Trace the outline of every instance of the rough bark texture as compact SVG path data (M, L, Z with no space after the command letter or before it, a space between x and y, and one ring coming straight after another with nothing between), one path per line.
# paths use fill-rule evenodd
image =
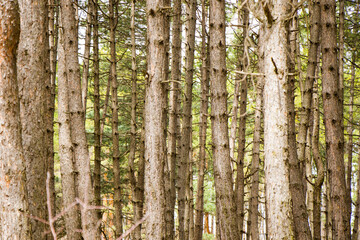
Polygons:
M82 203L81 209L82 231L82 235L85 240L97 238L97 220L96 211L89 209L89 205L94 205L94 192L91 181L90 160L87 144L85 125L85 121L84 110L82 105L81 90L80 69L78 61L78 52L77 27L75 15L76 13L73 1L69 0L61 0L61 6L62 36L63 38L61 43L63 50L65 66L64 71L68 81L68 111L70 119L70 125L72 148L75 159L76 180L78 197Z
M176 198L176 177L177 141L179 133L178 123L179 115L179 106L178 106L180 91L181 71L181 0L174 0L173 7L172 44L171 50L172 48L171 78L169 98L169 114L168 143L167 160L169 184L166 189L166 193L169 197L167 198L166 219L166 239L175 239L175 218L174 214Z
M226 53L225 30L225 0L210 0L210 78L211 100L212 143L213 158L214 164L214 174L216 198L216 206L219 222L219 232L222 239L236 240L240 239L236 216L236 207L232 179L231 163L229 147L228 126L227 103L226 78Z
M304 176L300 166L302 165L299 161L297 153L296 135L295 116L294 90L295 88L295 65L297 50L297 13L295 13L291 20L289 28L288 39L290 55L288 61L288 71L289 73L287 81L286 100L286 104L288 115L288 140L289 162L290 185L290 189L292 200L292 210L295 239L310 240L311 238L311 234L308 220L308 216L306 204L306 198L303 180ZM297 4L297 1L293 1L293 4Z
M118 6L117 8L118 0L109 0L109 12L110 48L110 68L111 90L112 114L112 157L113 161L114 181L114 205L115 211L114 213L115 217L114 221L115 229L115 235L117 239L122 233L122 207L121 198L120 157L119 143L118 116L118 84L116 68L117 59L116 58L116 40L115 36L116 28L118 20Z
M47 112L48 116L46 118L46 142L48 143L47 148L47 154L46 158L48 163L47 170L50 174L49 187L52 207L51 212L54 217L56 213L56 196L55 187L54 164L54 121L56 90L56 76L57 56L58 38L59 34L58 30L59 18L59 7L55 4L57 4L57 0L48 0L49 22L49 38L50 60L50 81L49 86L47 89L47 94L50 95L46 97L47 101Z
M339 80L337 56L336 21L335 9L336 7L335 1L331 0L321 1L321 11L322 29L321 33L322 59L322 91L324 111L325 132L326 146L326 153L328 164L328 170L330 186L330 199L332 207L332 220L333 224L332 230L334 239L350 239L350 222L348 218L348 207L346 203L347 199L346 191L345 172L345 168L343 159L344 147L343 122L342 117L343 117L342 98L341 88Z
M1 0L0 3L0 143L0 177L0 202L1 206L0 217L0 238L5 239L26 240L31 239L31 231L29 219L25 214L29 214L28 208L26 186L26 174L21 135L20 111L16 61L16 51L18 46L20 33L20 24L19 7L17 1Z
M292 223L291 204L291 199L289 181L289 147L287 143L288 135L288 125L287 120L288 112L286 104L286 91L288 74L287 63L288 52L287 35L287 18L290 6L286 0L275 0L262 5L266 16L266 27L262 42L263 65L265 77L264 90L264 137L265 169L266 193L267 217L268 235L269 239L292 239L294 236Z
M204 176L206 157L206 135L208 115L208 107L209 103L208 99L209 91L209 50L208 45L206 41L206 28L207 16L208 12L205 5L207 0L202 0L202 15L201 24L202 28L201 59L202 64L201 71L201 96L200 115L199 138L199 155L198 176L197 191L195 211L195 219L194 223L195 227L194 234L194 240L201 240L203 233L203 226L204 204Z
M165 200L164 177L164 168L165 154L163 121L164 97L164 87L162 83L165 79L167 69L165 69L166 48L166 38L165 31L166 14L163 8L165 5L165 0L147 0L147 23L148 27L147 42L147 65L147 76L145 106L145 192L147 215L148 216L145 226L146 234L148 239L155 239L160 240L165 239Z
M179 179L178 193L179 227L179 239L189 239L189 220L190 214L189 183L189 153L192 143L191 134L192 128L191 124L192 114L192 92L194 65L195 35L196 13L196 0L187 1L186 8L186 23L185 27L186 37L185 62L185 88L183 102L183 113L181 137L180 166L178 173Z
M242 76L238 74L238 81L241 80L240 95L240 105L239 110L240 112L238 134L238 144L237 167L237 171L235 187L236 196L237 212L237 217L238 227L240 234L240 238L241 240L244 230L244 215L245 191L245 187L244 164L246 141L246 119L247 97L247 75ZM248 44L247 42L249 22L249 12L248 8L244 4L243 8L238 11L238 24L243 26L242 43L238 53L239 66L239 70L241 71L247 72L249 59L248 58Z
M27 176L27 183L29 207L29 212L32 216L47 220L47 212L46 199L47 146L46 137L47 120L44 116L48 117L46 105L49 96L51 95L46 93L50 83L49 58L48 23L47 2L42 0L37 1L19 0L20 12L20 26L21 30L17 61L17 74L19 87L21 120L22 124L22 137ZM36 239L44 239L46 229L46 225L38 220L30 219L32 235Z
M92 9L93 34L93 69L94 77L93 75L94 93L94 160L93 181L94 185L95 205L100 206L102 205L101 196L101 142L100 138L101 134L101 129L100 106L100 74L99 43L99 37L98 12L98 6L97 0L95 0L94 5ZM99 209L97 212L98 221L102 219L102 211ZM100 231L100 225L99 228Z

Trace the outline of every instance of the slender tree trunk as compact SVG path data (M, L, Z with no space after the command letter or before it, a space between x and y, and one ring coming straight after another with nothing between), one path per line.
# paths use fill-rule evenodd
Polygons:
M78 193L78 198L82 201L81 208L82 230L82 235L85 240L92 239L96 239L101 236L97 236L97 219L96 212L88 207L94 204L94 191L91 180L90 160L86 137L84 109L82 105L81 90L80 68L78 61L78 53L77 28L75 15L76 11L72 0L61 0L61 14L63 35L62 44L64 59L66 66L64 70L68 81L68 107L69 107L72 147L75 159L76 173L76 181Z
M146 229L146 234L148 239L165 239L165 200L164 177L164 168L165 154L163 121L164 97L164 87L162 83L165 79L167 69L165 69L166 49L167 51L165 32L166 14L163 8L165 5L165 0L147 0L147 27L148 25L147 44L148 47L147 52L147 76L145 106L145 193L147 214Z
M202 64L201 71L201 96L200 115L199 138L199 155L198 176L197 191L195 213L195 221L194 240L201 240L203 235L203 226L204 204L204 176L206 156L206 136L208 113L208 108L209 100L208 102L209 88L209 59L208 55L209 53L209 49L206 40L206 18L207 14L206 4L206 0L202 0L202 19L201 23L202 27L201 59Z
M189 191L189 153L192 143L191 134L192 128L191 124L192 114L192 92L194 65L195 36L196 16L196 0L189 0L186 5L186 17L187 19L185 28L186 34L185 66L185 88L183 104L183 113L182 126L181 139L180 166L178 174L179 176L178 207L179 211L179 239L189 239L189 216L190 212Z
M118 6L117 8L118 0L110 0L109 3L110 41L110 52L111 56L110 63L111 93L112 109L112 156L113 160L114 182L114 199L115 217L114 221L115 229L115 237L118 238L122 233L122 218L121 189L120 156L119 144L118 115L118 98L117 94L118 88L118 84L116 68L117 59L116 58L116 41L115 34L118 21Z
M168 195L166 213L166 239L175 239L175 227L174 214L176 198L176 186L175 184L176 178L177 140L179 136L178 132L179 130L177 126L179 117L179 108L178 104L180 91L181 71L181 0L174 0L173 6L172 45L172 63L171 78L169 98L169 126L168 130L169 137L168 142L167 163L169 172L168 176L169 180L168 181L169 183L166 190L166 194Z
M335 1L329 0L321 1L321 11L322 29L321 33L322 45L322 89L324 112L326 146L326 154L328 162L328 168L330 187L330 199L332 207L333 239L350 239L350 222L348 218L348 204L343 204L347 202L345 175L345 168L343 159L344 147L342 99L342 91L339 79L337 57L336 22L335 10L336 6Z
M26 189L26 173L25 164L22 160L24 157L22 143L20 115L19 93L17 80L16 51L18 46L20 34L20 23L19 8L18 1L0 0L0 92L0 117L1 121L0 128L0 163L2 167L0 169L0 202L1 206L0 217L0 230L2 239L21 239L28 240L32 239L29 218L24 214L29 214Z
M30 215L42 219L47 220L46 194L47 160L47 142L45 142L46 137L47 119L44 117L51 117L47 113L47 104L49 95L45 86L49 87L50 82L49 67L49 52L48 29L48 16L47 1L37 1L19 0L20 12L20 25L21 29L17 60L17 74L19 87L21 120L22 124L22 136L24 153L27 175L27 187L28 191L29 211ZM32 235L36 239L44 239L46 228L46 224L34 219L30 219Z
M84 112L86 116L86 104L88 92L89 72L90 57L91 41L91 33L93 24L95 24L92 20L93 18L92 13L93 15L93 11L94 5L93 0L89 0L88 4L87 13L86 25L85 36L85 43L83 60L83 64L82 71L83 69L82 76L81 84L82 92L82 103L84 108Z
M235 197L233 188L230 153L229 148L228 126L227 107L226 74L226 52L225 29L225 1L210 0L210 78L211 100L212 137L213 147L214 175L215 185L217 214L218 214L220 234L222 239L240 239L240 236L237 223Z
M100 206L102 205L101 194L101 142L100 138L101 134L101 129L100 106L100 70L99 47L99 34L98 11L98 2L99 1L95 0L94 5L92 8L93 26L93 58L94 88L94 168L93 175L94 183L95 205ZM102 219L102 214L101 209L97 210L97 215L98 221ZM99 228L100 231L100 225Z
M47 113L50 115L46 118L47 120L46 125L47 123L46 141L48 144L47 149L48 149L46 157L48 165L47 171L50 173L50 180L49 184L51 201L52 206L52 216L55 216L56 212L56 196L55 187L54 164L54 125L53 127L54 119L55 108L56 88L56 78L57 56L58 37L59 33L58 31L59 17L59 9L57 0L48 0L49 22L49 38L50 60L50 84L47 92L50 96L47 97Z
M63 200L63 205L65 208L70 206L76 202L76 184L75 179L76 173L71 138L71 129L70 122L68 85L67 64L63 44L63 34L60 34L59 55L58 70L59 74L58 81L58 111L59 133L59 154L61 177ZM79 231L81 228L80 214L78 206L76 206L69 209L64 218L67 237L70 239L79 240L81 239L81 235Z
M313 122L312 145L312 150L313 156L317 170L317 176L315 180L314 186L313 199L314 204L313 209L313 240L321 240L321 191L324 180L325 173L324 164L321 157L319 147L319 136L320 118L319 103L318 88L318 84L317 79L315 79L315 82L313 89ZM317 70L315 74L314 73L315 78L317 77Z
M244 179L245 181L244 172L244 161L245 157L246 137L246 118L247 96L247 75L243 75L245 76L241 79L240 96L240 109L239 128L238 145L237 168L237 173L235 186L236 190L237 217L238 227L240 234L240 239L242 239L243 232L244 218L245 186ZM244 5L242 9L239 9L238 13L239 17L238 20L238 24L243 26L243 40L241 48L238 54L240 65L240 70L247 72L248 66L248 45L247 41L249 22L249 11L245 5ZM240 81L240 74L238 77Z
M290 13L290 6L286 0L275 0L263 5L266 18L266 28L264 32L262 50L264 56L263 65L265 77L264 94L264 140L266 195L268 235L270 239L290 239L294 238L291 209L291 198L289 182L289 172L288 165L289 161L288 126L287 117L289 113L286 104L286 94L288 68L287 70L288 45L286 40L288 34L285 17Z
M288 61L288 71L289 73L287 81L286 99L286 103L288 122L288 133L289 163L290 185L290 191L292 199L292 206L293 222L295 238L300 240L311 239L311 234L308 219L308 215L306 205L306 198L303 179L304 177L301 167L305 163L300 163L297 154L296 136L295 115L294 93L295 85L295 64L297 49L297 31L297 13L295 13L290 24L288 36L290 55ZM297 4L297 1L293 1L293 4Z

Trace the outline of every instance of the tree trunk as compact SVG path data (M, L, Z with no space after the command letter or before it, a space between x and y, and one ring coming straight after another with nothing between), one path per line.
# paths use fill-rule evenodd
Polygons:
M78 197L82 203L81 211L82 227L82 235L85 240L97 238L97 219L96 212L88 207L94 204L94 191L91 180L90 159L87 145L84 110L82 104L80 70L78 59L78 51L77 28L75 15L76 11L72 0L61 0L61 13L63 36L62 47L66 66L64 70L68 81L68 103L70 118L70 126L72 146L74 152L76 172L76 181L78 193Z
M288 61L288 72L290 73L287 80L286 101L286 106L288 114L288 133L289 165L290 187L290 191L292 199L292 206L293 222L295 238L300 240L311 239L311 234L308 220L308 216L306 204L306 198L304 186L304 176L303 171L305 163L300 163L297 154L296 135L294 94L295 84L295 65L297 50L297 14L296 12L290 23L288 36L288 40L290 55ZM293 1L294 6L298 1ZM307 135L307 128L305 133Z
M292 223L291 206L291 198L289 182L289 171L288 167L289 159L288 130L288 126L287 117L289 113L286 104L286 94L288 72L287 65L287 59L288 45L286 40L288 33L284 16L288 15L290 11L288 1L282 0L275 0L262 5L266 16L266 27L262 42L263 65L265 77L264 90L264 139L266 196L268 236L271 239L292 239L294 236Z
M235 194L233 188L230 153L229 148L228 126L227 105L226 76L226 52L225 29L225 1L210 0L210 78L211 100L212 137L213 146L214 176L217 207L217 211L219 219L219 223L220 235L222 239L240 239L237 222L236 213Z
M166 239L175 239L175 225L174 214L176 198L176 178L177 140L179 136L179 130L177 126L179 117L179 108L178 104L180 91L181 71L181 0L174 0L173 6L172 47L172 63L171 78L169 98L169 122L168 135L169 133L167 158L168 164L168 171L169 185L167 186L166 193L169 197L167 198L166 219Z
M100 138L101 134L101 129L100 106L100 70L99 47L99 34L98 11L98 2L99 1L95 0L94 5L92 8L93 36L93 55L94 89L94 169L93 174L94 184L95 206L102 206L101 193L101 142ZM99 222L102 218L102 212L99 208L97 211L97 218ZM101 228L99 225L99 230ZM86 110L86 108L83 109Z
M164 97L164 87L162 83L165 79L167 69L165 69L166 49L167 51L165 31L166 15L164 8L165 4L164 0L147 0L147 27L148 25L147 44L148 47L147 52L147 75L145 105L145 193L147 214L146 229L146 234L148 239L156 239L158 240L165 239L165 200L164 177L164 168L165 154L163 121Z
M21 120L22 124L22 135L24 154L24 159L26 164L27 178L27 183L29 207L29 213L33 216L47 221L47 210L46 201L47 153L46 132L48 119L44 118L51 116L43 114L47 112L47 101L46 97L50 97L47 91L50 82L49 65L48 19L47 1L37 1L19 0L20 12L20 25L21 29L17 60L17 74L19 87ZM34 219L30 219L32 235L36 239L44 239L46 228L46 224Z
M115 236L117 239L122 233L122 218L121 189L120 156L119 144L118 115L118 97L117 93L118 89L118 83L116 69L116 65L117 61L116 56L116 29L118 21L118 0L109 0L109 14L110 42L110 53L111 57L110 62L111 93L112 109L112 156L113 160L114 182L114 206L115 210L114 214Z
M335 1L329 0L321 1L321 11L322 29L321 33L322 47L322 89L324 113L326 148L326 154L328 162L328 169L330 185L330 199L332 207L333 239L350 239L350 222L348 218L348 204L344 205L347 201L345 174L345 168L343 159L344 147L342 99L341 86L339 79L337 57L336 22L335 10L336 6Z
M185 28L186 34L185 67L185 89L183 103L183 114L182 125L181 140L180 163L180 167L178 172L179 180L178 200L179 220L179 239L189 239L189 216L190 212L189 191L189 153L193 139L190 138L192 129L191 123L192 115L192 92L194 65L195 36L196 16L196 0L187 1L186 8L186 24Z
M195 224L194 237L195 240L201 240L203 235L203 226L204 204L204 176L206 156L206 133L207 127L208 111L209 79L209 50L208 45L206 41L206 19L208 13L206 7L206 0L202 0L202 18L201 22L202 28L201 59L201 96L200 115L199 138L199 157L198 174L197 191L195 211L195 219L194 226Z
M94 5L93 0L88 1L87 16L86 22L85 39L85 45L83 58L82 77L81 81L82 95L82 102L84 109L85 117L86 115L86 104L88 92L89 70L90 57L91 39L91 32L93 24L97 24L92 21L93 17L93 15L92 17Z
M17 1L0 0L0 92L0 117L1 121L0 128L0 165L1 163L0 174L1 178L0 185L0 202L1 206L0 217L0 230L2 239L21 239L28 240L32 239L29 218L24 214L29 214L27 199L26 184L26 175L25 162L21 161L24 159L21 134L20 110L18 84L17 80L16 51L19 43L20 29L20 24L19 7Z

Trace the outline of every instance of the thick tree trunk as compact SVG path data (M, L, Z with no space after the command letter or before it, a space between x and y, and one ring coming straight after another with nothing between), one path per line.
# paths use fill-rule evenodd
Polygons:
M101 142L100 138L101 134L101 129L100 106L100 70L99 47L99 37L98 8L98 4L97 0L95 0L94 5L92 9L93 34L93 68L94 78L93 82L94 86L94 165L93 178L94 184L95 206L102 206L101 193ZM97 211L97 218L100 222L102 218L102 212L99 208ZM86 110L86 108L83 109ZM100 231L100 225L99 228Z
M196 16L196 0L187 1L186 8L186 27L185 25L186 37L185 62L185 87L183 103L183 113L181 137L180 166L178 173L179 179L178 201L179 219L179 239L189 239L189 216L190 212L189 191L189 161L190 163L189 154L192 142L191 135L192 128L191 124L192 114L192 92L194 65L195 36Z
M86 22L85 39L85 43L83 59L82 76L81 82L82 94L82 103L84 108L84 112L86 116L86 103L88 94L89 70L90 59L91 39L91 33L93 24L95 24L93 21L93 17L92 17L94 5L93 0L88 1L87 16Z
M208 115L208 108L209 100L208 102L209 88L209 50L208 45L206 41L206 21L208 13L206 7L206 0L202 0L202 18L201 22L202 30L201 57L201 61L202 65L201 70L201 96L200 115L199 138L199 153L198 176L197 191L195 211L195 219L194 226L195 224L194 237L195 240L201 240L203 235L203 226L204 204L204 176L206 156L206 135Z
M296 134L295 117L294 91L295 87L295 63L297 51L297 13L294 14L290 24L288 36L288 40L290 55L288 61L288 74L286 96L286 106L288 114L287 116L288 120L288 139L290 186L290 191L292 199L292 206L293 222L295 238L300 240L311 239L311 234L308 220L308 216L306 204L306 198L304 186L304 178L302 165L306 165L304 163L300 163L297 154ZM297 1L293 1L293 4L297 4Z
M82 235L85 240L97 238L97 219L96 212L88 207L94 204L94 192L91 180L90 159L87 145L84 110L82 105L81 90L80 69L78 59L78 50L77 29L74 4L72 0L61 0L61 17L63 34L62 45L65 65L64 72L67 78L68 102L67 102L69 110L71 138L73 154L75 158L76 175L76 179L78 198L82 201L81 208L82 230Z
M2 167L0 169L0 202L1 206L0 217L0 230L2 239L31 240L31 229L29 219L25 214L29 214L26 187L26 173L25 164L22 160L24 157L22 144L19 97L17 77L16 56L16 51L18 46L20 33L20 24L19 7L17 1L0 0L0 97L0 143L0 163Z
M288 1L282 0L274 0L262 5L266 16L266 27L262 42L263 65L265 77L264 90L264 140L266 195L268 236L271 239L290 239L294 238L291 209L291 198L289 182L289 165L288 125L287 118L289 113L286 104L286 93L288 73L287 64L288 51L287 36L287 19L284 18L290 13Z
M116 68L117 59L116 58L116 36L115 36L118 19L118 6L117 8L118 0L109 0L109 12L110 48L110 67L111 89L112 115L112 157L113 161L114 181L114 206L115 210L114 214L115 236L117 239L122 233L122 218L121 189L120 156L119 144L118 115L118 97L117 93L118 89L118 84Z
M49 63L48 17L47 2L42 0L37 1L19 0L20 12L20 24L21 30L17 61L17 74L19 87L20 103L20 109L22 125L22 135L25 163L26 163L29 210L30 215L42 219L47 220L47 209L46 202L47 198L46 194L47 160L47 142L45 142L46 137L47 121L46 117L51 117L47 114L47 97L51 97L46 88L50 86ZM44 239L46 228L46 224L34 219L30 219L32 235L36 239Z
M164 87L162 82L165 81L166 71L165 67L166 51L167 50L165 33L166 13L164 8L165 4L165 0L147 0L147 27L148 25L147 44L148 47L147 52L147 76L145 106L145 193L147 214L146 229L146 234L148 239L156 239L158 240L165 239L165 200L164 177L165 146L164 143L163 115L164 103Z
M336 23L336 16L335 11L336 5L334 0L325 0L320 3L321 9L322 31L321 30L322 60L322 89L324 113L326 148L326 154L328 162L328 170L330 186L330 199L332 207L333 239L350 239L350 222L348 218L348 209L347 200L345 174L345 168L343 159L344 147L343 122L342 92L341 85L339 80L337 56Z
M229 148L227 104L226 77L226 52L225 29L225 0L210 0L210 78L211 100L212 139L213 145L214 177L215 182L216 202L217 211L219 222L220 235L222 239L231 239L236 240L240 239L236 215L235 195L233 189L230 153Z
M166 218L166 239L175 239L175 225L174 214L176 198L176 175L177 143L179 132L178 124L179 114L179 108L178 104L180 92L181 70L181 0L174 0L173 6L172 45L172 63L171 78L169 98L169 124L168 133L169 137L168 142L167 160L168 172L168 181L169 183L166 190L167 197Z

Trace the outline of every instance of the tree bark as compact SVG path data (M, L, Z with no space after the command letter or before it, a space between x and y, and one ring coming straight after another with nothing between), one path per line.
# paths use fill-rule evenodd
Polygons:
M169 134L167 157L168 164L167 164L169 173L168 177L169 185L167 186L166 193L169 197L167 198L166 219L166 239L175 239L175 225L174 214L176 198L176 173L177 145L177 141L179 133L179 129L177 125L179 120L179 106L178 106L180 91L181 71L181 10L181 0L174 0L173 7L172 44L172 63L171 78L169 98L169 121L168 136Z
M46 137L47 121L46 117L51 117L47 114L47 103L50 96L47 92L50 83L49 58L48 23L48 10L46 1L35 1L19 0L20 12L20 39L17 58L17 74L19 87L20 103L20 110L22 126L22 135L24 154L24 159L26 164L29 211L30 215L47 221L47 209L46 202L47 198L46 194L47 160L47 142L45 142ZM46 228L45 224L35 219L30 219L32 235L36 239L44 239Z
M82 235L85 240L97 238L97 219L96 212L88 207L94 204L94 191L91 180L90 159L87 145L84 110L82 104L80 69L78 59L78 49L77 28L75 15L76 13L73 1L69 0L61 0L61 17L63 34L62 35L63 38L61 42L64 56L63 55L65 65L64 72L67 79L68 108L69 112L72 148L75 159L76 181L78 197L82 203L81 211L82 229Z
M178 171L179 181L178 199L179 225L179 239L189 239L189 217L190 212L189 185L189 161L190 163L189 154L192 142L191 135L192 128L191 124L192 114L192 93L194 65L195 36L196 16L196 0L187 1L186 8L186 24L185 29L186 33L185 66L185 87L183 103L183 113L181 137L180 166Z
M230 153L229 148L227 102L226 79L226 52L225 29L225 0L210 0L210 78L211 100L212 141L213 147L214 174L216 198L217 213L219 217L219 223L220 235L222 239L240 239L236 215L235 195L233 189Z
M288 16L290 11L290 6L286 0L275 0L263 5L264 12L266 16L266 21L264 34L262 42L263 67L265 76L264 91L264 139L266 196L267 214L268 237L271 239L290 239L294 238L291 210L291 198L289 182L289 165L288 125L287 118L289 113L286 104L286 93L288 73L287 62L288 53L287 35L288 33L286 16Z
M291 20L289 28L288 40L290 55L288 61L288 72L290 73L287 80L286 103L288 122L288 140L289 161L290 191L292 199L292 208L293 220L292 218L294 229L295 239L299 239L304 240L306 239L311 240L311 234L308 220L308 216L306 204L306 198L304 186L304 178L303 169L305 164L300 162L297 155L296 133L295 118L294 90L295 88L295 65L297 50L297 13L295 13ZM294 6L298 1L293 1ZM307 135L307 128L305 133Z
M26 171L23 151L21 133L20 110L19 95L17 78L16 51L18 47L20 34L20 24L19 7L17 1L0 0L0 97L0 143L0 163L2 167L0 169L0 202L1 206L0 217L0 230L2 239L22 239L26 240L31 239L31 228L29 218L25 215L29 214L26 187Z
M145 227L147 238L160 240L165 238L165 200L164 177L164 168L165 154L163 121L164 97L164 87L162 83L165 79L167 69L165 69L166 49L167 51L165 30L166 14L164 8L165 4L165 0L147 0L147 27L148 25L147 44L148 47L147 52L147 75L145 105L145 192L147 215L148 216Z
M336 6L335 1L329 0L321 1L321 14L322 28L321 32L322 60L322 91L324 111L325 132L326 146L326 153L328 164L328 168L330 187L330 199L332 207L333 239L350 239L350 222L348 218L348 204L344 205L347 201L345 174L345 168L343 159L344 147L343 122L342 91L338 72L339 66L337 60L336 18L335 11Z
M206 135L208 115L208 107L209 103L208 99L209 91L209 46L206 41L207 37L206 30L207 15L208 13L206 7L206 0L202 0L202 17L201 24L202 28L201 35L202 39L201 48L201 96L200 115L199 138L199 153L198 176L197 191L195 211L195 219L194 226L195 224L194 237L195 240L201 240L203 235L203 226L204 204L204 176L206 156Z

